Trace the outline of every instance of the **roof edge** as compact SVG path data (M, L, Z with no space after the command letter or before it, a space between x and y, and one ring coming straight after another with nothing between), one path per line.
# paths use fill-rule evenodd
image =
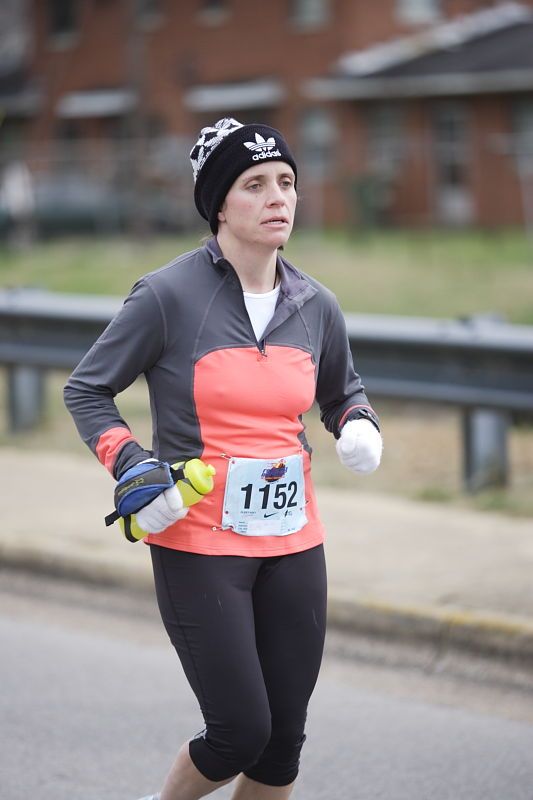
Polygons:
M336 74L357 77L370 76L385 69L405 63L426 54L454 47L515 25L533 21L533 9L518 2L510 1L495 7L460 16L456 19L439 24L416 34L399 38L340 56L335 65Z
M533 69L526 69L475 73L450 73L443 75L422 75L398 78L349 78L345 77L335 78L319 78L308 81L304 84L303 93L309 100L322 101L404 98L455 95L490 94L503 91L510 92L530 91L533 84Z

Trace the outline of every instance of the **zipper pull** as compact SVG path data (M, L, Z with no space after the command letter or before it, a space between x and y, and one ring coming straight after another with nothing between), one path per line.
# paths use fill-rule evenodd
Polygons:
M265 340L262 340L257 357L257 361L261 361L264 359L268 358L266 351L266 344Z

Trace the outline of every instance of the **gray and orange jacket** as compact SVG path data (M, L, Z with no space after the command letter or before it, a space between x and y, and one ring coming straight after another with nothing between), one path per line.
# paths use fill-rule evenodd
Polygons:
M116 479L132 465L152 455L170 463L199 456L216 467L215 490L190 510L186 518L144 541L184 551L219 555L272 556L304 550L322 542L324 537L310 475L310 450L301 417L317 399L324 425L336 438L347 420L367 416L377 425L377 418L369 405L360 379L354 370L343 316L334 295L320 284L278 256L280 294L274 315L258 343L246 310L240 280L213 237L206 245L139 279L114 319L76 368L65 387L65 402L84 441ZM304 460L307 523L300 531L286 536L247 537L221 528L222 506L229 457L278 458L300 452ZM135 440L113 399L144 372L149 390L153 429L152 452L148 452Z

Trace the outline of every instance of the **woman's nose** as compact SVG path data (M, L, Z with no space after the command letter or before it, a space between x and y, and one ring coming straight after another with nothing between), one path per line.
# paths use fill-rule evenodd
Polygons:
M284 203L284 198L283 193L280 186L276 183L270 185L267 198L268 205L276 204Z

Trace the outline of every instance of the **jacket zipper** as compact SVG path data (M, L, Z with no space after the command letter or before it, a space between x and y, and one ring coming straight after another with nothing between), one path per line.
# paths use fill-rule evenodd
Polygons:
M237 282L241 289L241 299L244 312L248 319L250 327L253 334L253 327L245 304L244 299L242 292L242 285L239 277L234 267L227 261L231 269ZM258 350L257 361L261 361L269 357L266 352L266 339L264 338L259 341L256 340L256 346ZM254 336L255 339L255 333Z
M260 361L267 358L268 357L266 351L266 339L262 339L261 342L257 342L258 353L257 360Z

